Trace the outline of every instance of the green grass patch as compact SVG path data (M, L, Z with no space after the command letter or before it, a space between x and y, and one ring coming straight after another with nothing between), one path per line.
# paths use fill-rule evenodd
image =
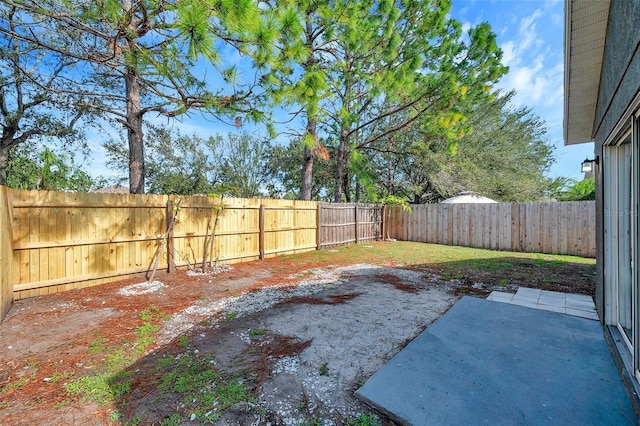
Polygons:
M74 376L76 372L70 371L67 371L63 372L59 372L52 375L47 382L50 383L55 383L61 380L65 380L70 378Z
M174 358L171 362L163 361L163 369L168 370L160 379L160 390L180 394L186 417L194 413L196 422L214 422L217 416L212 410L213 406L220 412L239 402L250 401L251 397L247 394L244 383L240 379L240 373L228 374L214 367L209 356L199 356L193 352L188 352Z
M126 370L145 353L148 347L154 343L156 334L160 328L159 322L167 318L157 306L153 305L138 314L143 323L135 328L135 337L131 339L125 339L116 344L106 346L108 339L99 336L91 342L87 353L94 353L103 352L107 354L100 364L96 366L98 372L75 378L62 386L69 396L78 396L81 401L91 400L102 406L116 402L121 396L131 390L133 372ZM70 378L73 373L61 373Z
M400 263L408 265L427 265L447 268L448 264L464 261L476 267L510 267L513 258L534 261L539 258L541 262L547 262L556 264L577 263L595 265L595 259L585 258L574 256L498 251L463 247L411 242L388 242L370 242L338 247L331 250L322 250L293 255L283 256L282 260L287 260L302 264L309 264L321 262L334 263L338 260L340 264L359 263L365 261L369 263L382 263L387 262ZM373 246L373 248L368 248L364 246Z
M237 318L238 314L237 312L233 312L228 314L223 318L223 321L230 321L236 318Z
M69 396L80 396L81 401L91 400L102 406L107 405L114 402L125 393L131 390L131 381L129 378L130 374L115 374L108 372L104 372L95 374L84 376L63 385L63 387Z
M370 413L368 414L361 414L355 417L356 418L351 418L347 419L346 424L348 426L379 426L382 424L380 420L376 415Z
M87 348L87 353L92 354L102 352L106 350L106 346L105 345L108 341L109 340L103 337L98 337L90 342L88 350Z
M252 336L262 336L266 334L268 330L264 329L252 329L249 331L249 335Z
M0 389L0 394L3 394L16 389L23 387L28 384L31 380L35 380L35 377L31 376L24 376L13 382L6 385Z

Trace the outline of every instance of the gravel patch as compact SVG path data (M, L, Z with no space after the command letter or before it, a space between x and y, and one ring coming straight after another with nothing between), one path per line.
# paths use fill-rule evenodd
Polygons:
M285 278L282 284L214 302L201 301L177 314L162 327L160 343L166 343L207 319L210 329L218 329L225 323L224 353L246 353L259 339L280 336L310 343L299 353L268 356L271 364L268 378L260 384L252 413L263 412L263 416L253 414L250 423L295 426L320 419L323 425L337 425L368 411L352 394L361 384L453 304L457 298L448 292L446 285L436 285L441 277L413 270L388 268L366 264L335 268L314 268ZM265 330L265 336L251 337L248 327ZM222 424L240 424L230 411ZM242 328L230 328L229 318L241 319ZM204 333L199 341L203 345L222 346L208 342ZM224 367L224 355L218 354L220 365Z
M158 281L151 282L147 282L136 284L130 285L122 288L118 290L117 294L124 296L133 296L152 293L156 292L166 287L162 282Z

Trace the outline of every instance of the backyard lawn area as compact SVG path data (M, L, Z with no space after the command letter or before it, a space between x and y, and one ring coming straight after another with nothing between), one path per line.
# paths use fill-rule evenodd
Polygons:
M403 347L451 307L463 295L486 297L492 290L515 292L519 286L590 295L594 293L595 260L568 256L505 252L407 242L384 241L352 245L233 265L219 265L207 274L186 270L158 276L152 284L142 278L17 301L0 327L0 425L64 424L179 425L185 424L358 425L394 424L354 398L354 391Z

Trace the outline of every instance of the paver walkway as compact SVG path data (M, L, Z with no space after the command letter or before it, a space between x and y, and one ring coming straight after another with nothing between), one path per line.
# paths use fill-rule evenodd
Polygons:
M492 292L486 300L501 302L553 312L586 318L595 320L599 319L592 297L586 295L565 293L529 288L520 287L516 294L496 291Z
M569 295L530 292L525 289L513 296L495 295L509 302L505 303L465 296L372 376L355 394L402 425L431 425L634 425L638 422L598 321L549 311L562 308L566 313L575 314L574 310L592 314L586 307L575 308L586 300L575 301Z

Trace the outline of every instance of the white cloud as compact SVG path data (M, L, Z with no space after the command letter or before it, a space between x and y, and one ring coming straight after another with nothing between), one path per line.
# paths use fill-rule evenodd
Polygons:
M522 17L517 23L517 30L510 39L503 42L501 46L503 53L503 63L509 67L509 72L501 81L499 86L507 90L515 89L517 94L514 100L517 104L530 106L547 107L562 107L562 76L563 70L562 55L553 55L550 47L544 38L545 34L539 31L539 25L546 25L552 13L541 9L537 9L530 14Z

